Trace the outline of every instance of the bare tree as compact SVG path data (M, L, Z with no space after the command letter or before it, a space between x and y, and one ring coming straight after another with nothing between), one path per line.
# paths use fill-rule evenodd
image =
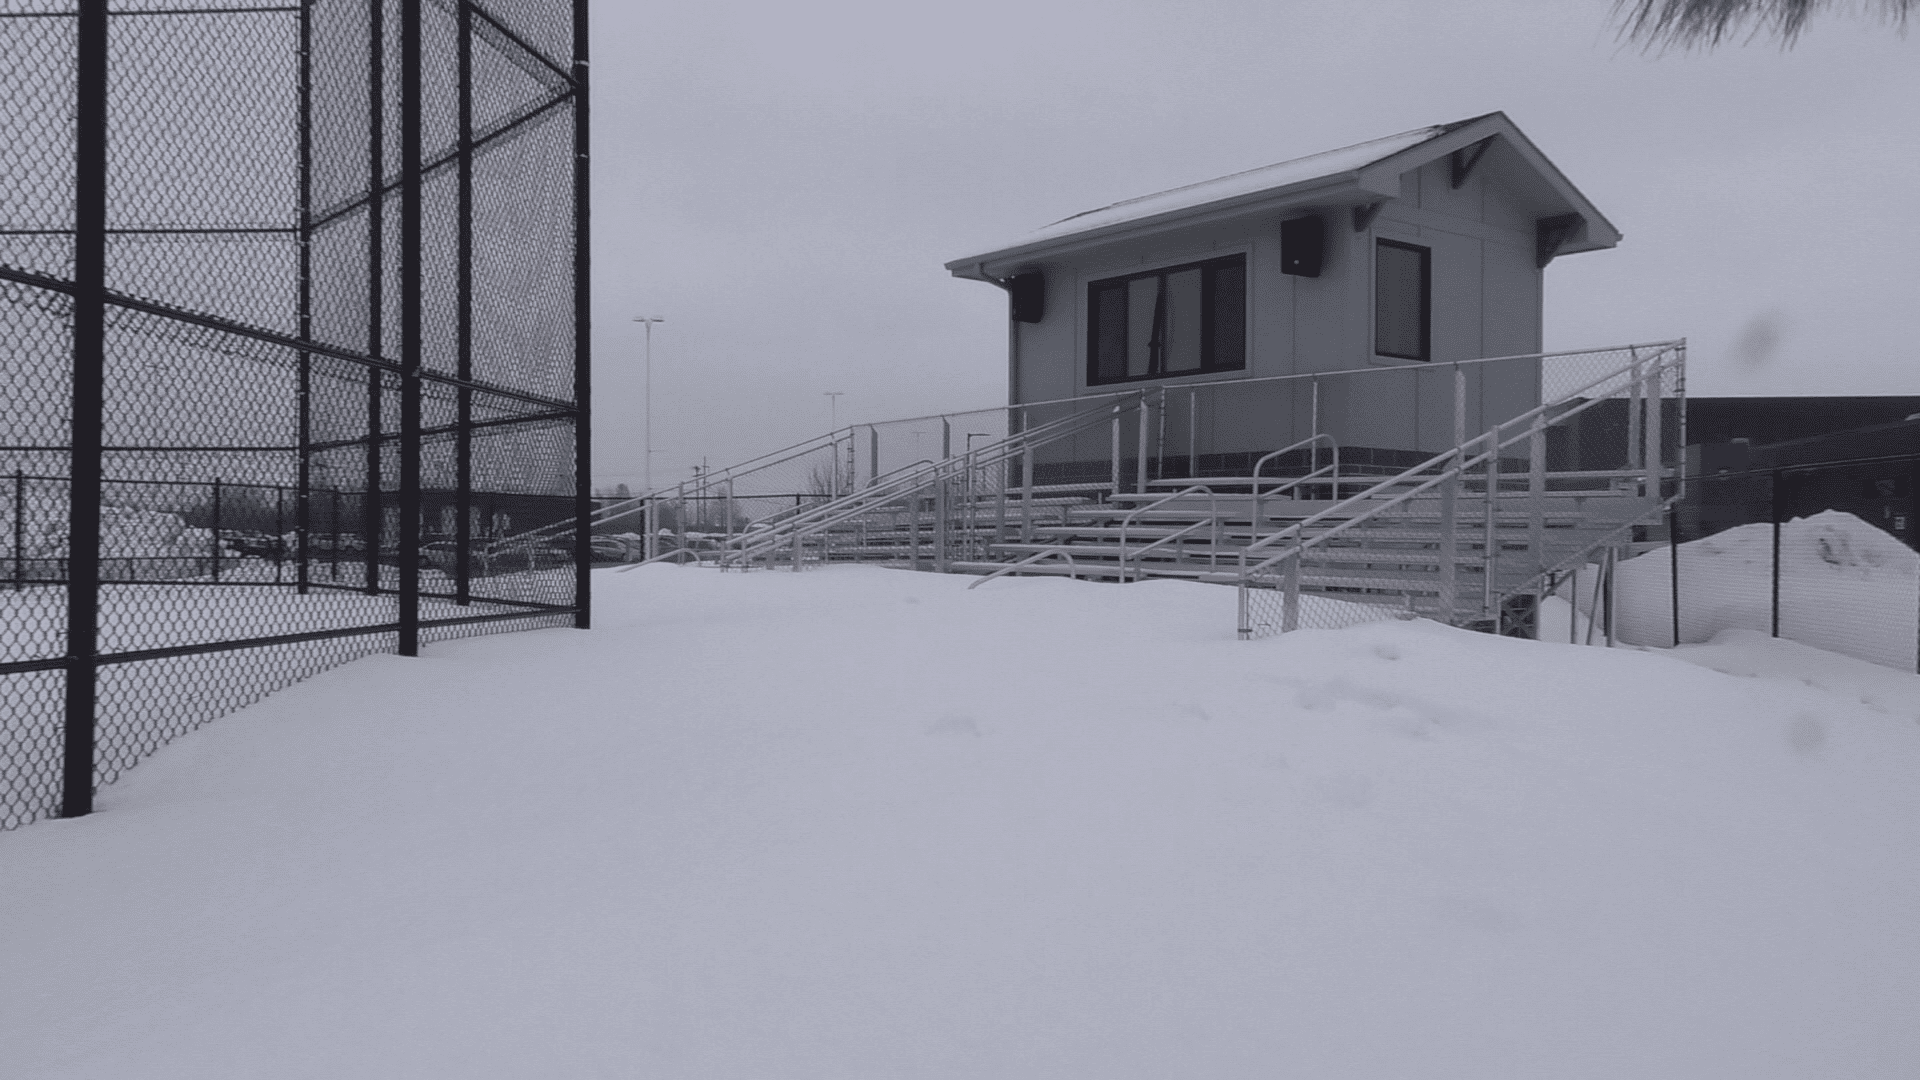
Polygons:
M1814 13L1837 7L1875 14L1904 32L1908 17L1920 0L1618 0L1616 9L1625 13L1622 22L1625 36L1650 47L1714 47L1744 31L1747 42L1763 36L1777 39L1785 49L1792 47Z

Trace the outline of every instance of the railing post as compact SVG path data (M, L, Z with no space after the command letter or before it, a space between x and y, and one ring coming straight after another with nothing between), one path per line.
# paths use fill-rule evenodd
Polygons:
M1457 544L1456 503L1461 481L1462 454L1457 446L1450 466L1451 474L1440 486L1440 503L1438 525L1438 619L1444 623L1452 625L1456 604Z
M1494 603L1497 592L1495 578L1497 571L1499 547L1497 504L1499 493L1499 430L1496 426L1487 436L1489 444L1487 463L1484 473L1485 485L1483 576L1482 618L1494 616Z
M1297 545L1294 556L1289 562L1284 584L1283 617L1282 632L1291 632L1298 629L1303 552Z
M1528 485L1529 507L1528 542L1530 555L1529 564L1529 576L1537 575L1547 569L1548 561L1545 549L1544 515L1546 502L1545 481L1545 438L1544 417L1535 416L1529 435L1529 464Z
M934 512L935 516L933 541L934 545L933 564L935 572L946 573L948 561L949 523L948 477L936 470L934 481Z
M1146 395L1143 391L1137 402L1138 414L1136 456L1136 492L1145 493L1148 489L1148 475L1147 450L1151 417Z
M1198 443L1197 403L1198 386L1189 388L1189 450L1187 472L1188 478L1197 478L1199 474L1197 455Z
M1463 446L1466 441L1466 374L1461 365L1457 361L1452 365L1453 427L1453 445L1457 449Z
M1157 408L1158 423L1156 441L1156 479L1165 479L1166 474L1165 463L1167 396L1167 387L1164 385L1159 388L1159 398Z
M1110 466L1111 476L1110 483L1112 495L1117 498L1121 491L1121 423L1122 407L1117 402L1112 408L1110 448Z
M1032 539L1034 501L1034 478L1035 468L1033 443L1030 437L1022 443L1022 508L1021 543L1031 543Z

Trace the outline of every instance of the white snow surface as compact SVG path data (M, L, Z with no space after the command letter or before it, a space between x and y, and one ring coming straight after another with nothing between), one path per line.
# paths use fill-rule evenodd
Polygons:
M1911 672L1920 661L1920 556L1892 535L1847 512L1829 510L1782 523L1780 534L1780 635L1804 644ZM1748 524L1679 545L1681 643L1702 643L1732 629L1772 632L1772 524ZM1621 640L1640 645L1673 645L1670 549L1660 548L1618 564L1617 632ZM1581 576L1580 611L1589 610L1592 571Z
M1120 586L1047 579L994 581L853 567L798 574L656 566L596 575L597 625L434 644L420 660L376 656L319 676L178 741L101 793L102 813L0 835L0 1074L32 1080L629 1077L765 1080L1264 1077L1498 1080L1908 1078L1920 1067L1920 678L1738 631L1670 654L1495 638L1415 620L1233 641L1231 590L1163 580Z

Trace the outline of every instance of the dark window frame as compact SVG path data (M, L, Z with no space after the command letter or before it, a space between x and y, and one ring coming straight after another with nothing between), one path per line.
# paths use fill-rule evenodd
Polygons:
M1247 255L1243 252L1094 280L1086 285L1086 377L1088 386L1121 384L1246 370L1249 317ZM1154 277L1160 278L1159 296L1165 298L1169 276L1196 268L1202 270L1200 367L1176 371L1163 370L1165 355L1161 348L1152 349L1146 374L1132 375L1124 373L1127 344L1124 314L1119 343L1122 374L1105 376L1100 375L1101 352L1100 297L1104 290L1117 287L1124 298L1131 282ZM1239 272L1240 282L1238 356L1228 363L1218 363L1216 357L1219 336L1216 318L1218 270L1229 267ZM1161 320L1155 315L1156 335Z
M1375 237L1373 339L1374 355L1396 359L1430 362L1432 354L1432 248L1407 242ZM1380 346L1381 331L1379 265L1378 252L1381 247L1389 247L1415 252L1420 256L1420 311L1419 316L1420 338L1418 355L1390 352Z

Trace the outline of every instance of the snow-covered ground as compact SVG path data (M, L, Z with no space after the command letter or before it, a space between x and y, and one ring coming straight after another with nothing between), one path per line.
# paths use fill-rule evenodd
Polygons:
M1780 634L1794 641L1910 672L1920 660L1920 556L1895 537L1850 513L1830 510L1783 523L1780 532ZM1703 643L1732 628L1771 633L1773 526L1762 523L1739 526L1680 546L1680 643ZM1672 553L1662 547L1618 565L1617 632L1621 640L1644 645L1673 645ZM1593 574L1591 570L1580 577L1580 611L1589 611ZM1552 625L1548 634L1564 639L1566 626Z
M597 575L599 626L437 643L420 661L376 656L314 678L173 744L103 793L101 814L0 833L0 1074L30 1078L739 1078L1461 1078L1467 1080L1910 1078L1920 1067L1920 677L1737 631L1669 653L1532 643L1401 621L1235 642L1232 590L1160 580L1118 587L1044 578L993 581L863 568L746 575L659 566Z

